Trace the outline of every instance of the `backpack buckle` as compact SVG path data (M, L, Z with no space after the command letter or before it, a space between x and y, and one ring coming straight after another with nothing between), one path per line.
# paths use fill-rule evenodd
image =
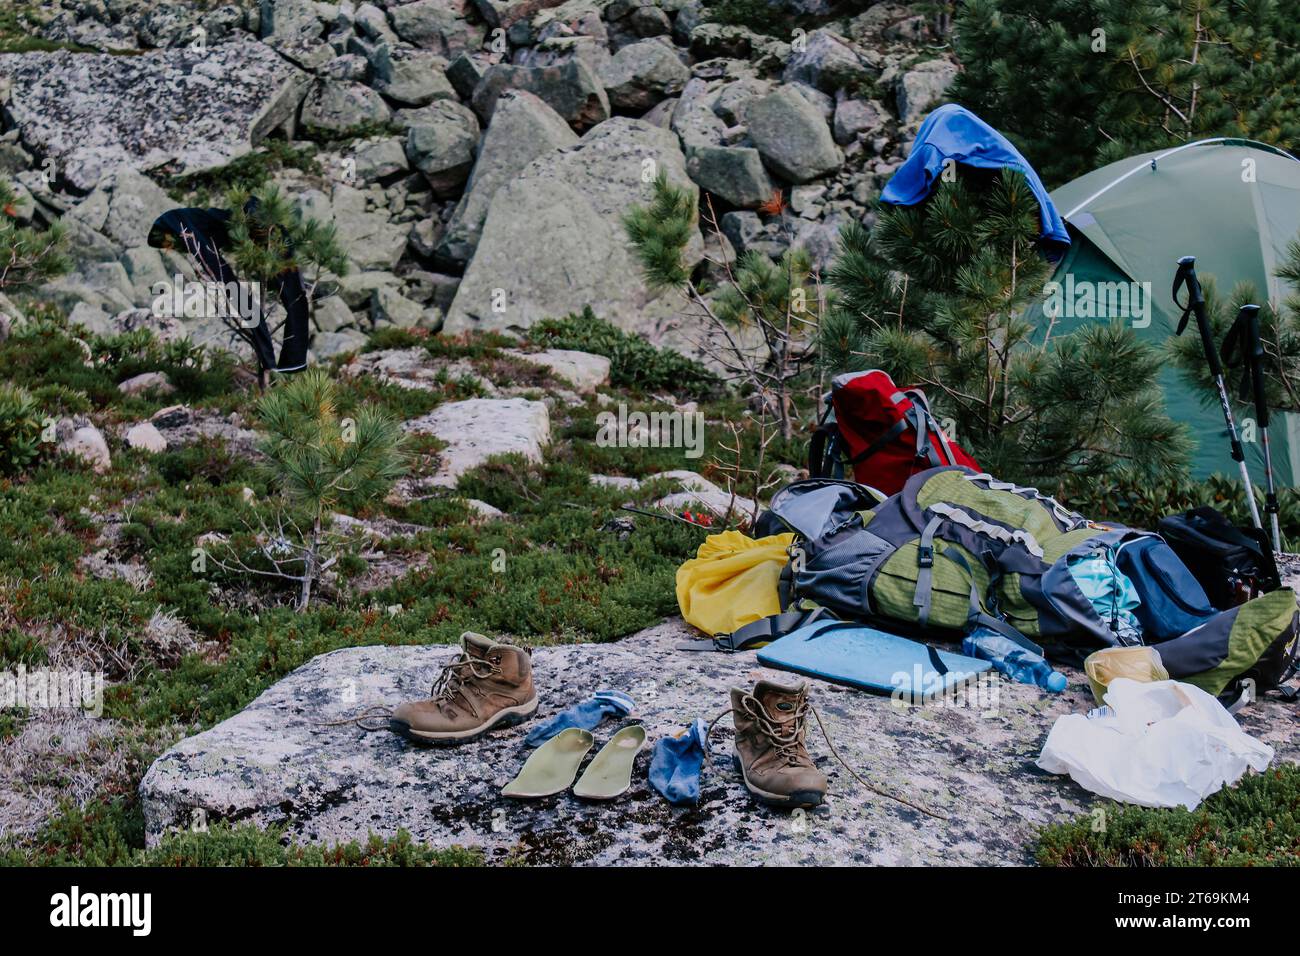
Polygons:
M930 545L920 545L918 548L918 567L927 568L933 567L934 563L934 548Z
M723 632L713 636L712 641L715 650L724 653L735 653L737 649L735 643L732 633L728 632Z

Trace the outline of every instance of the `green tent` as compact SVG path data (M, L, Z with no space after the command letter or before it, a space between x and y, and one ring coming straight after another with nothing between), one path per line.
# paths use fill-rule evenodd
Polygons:
M1241 139L1213 139L1140 155L1100 168L1052 192L1051 196L1075 241L1053 275L1055 297L1031 310L1030 318L1053 335L1068 333L1086 322L1127 317L1144 340L1161 345L1174 333L1181 313L1170 296L1178 257L1194 254L1200 277L1214 276L1224 294L1239 280L1250 280L1276 307L1289 291L1273 274L1289 243L1300 231L1300 161L1270 146ZM1171 367L1160 377L1170 415L1186 423L1197 445L1192 472L1197 478L1217 473L1236 477L1238 469L1228 453L1225 425L1217 401L1192 387ZM1292 486L1300 472L1300 414L1275 414L1269 431L1278 486ZM1248 463L1256 483L1263 484L1262 449L1257 441L1246 444ZM1239 422L1254 415L1249 406L1236 407Z

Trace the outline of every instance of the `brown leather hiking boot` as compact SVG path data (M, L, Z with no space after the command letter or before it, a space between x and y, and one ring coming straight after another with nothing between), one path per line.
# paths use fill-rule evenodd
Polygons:
M430 699L403 703L390 715L389 728L414 743L434 745L456 745L474 740L493 729L521 722L536 713L538 701L531 674L531 657L526 649L493 641L479 634L467 632L462 635L462 651L458 658L447 665L433 686Z
M827 777L814 765L805 745L808 704L806 683L788 687L760 680L751 693L734 687L731 691L732 714L735 730L735 763L748 790L762 803L781 807L813 807L822 803L828 787Z

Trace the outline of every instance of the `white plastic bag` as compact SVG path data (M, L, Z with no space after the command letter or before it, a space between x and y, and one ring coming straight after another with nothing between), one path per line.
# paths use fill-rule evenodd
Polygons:
M1118 801L1151 807L1184 806L1191 809L1224 785L1236 782L1249 767L1262 772L1275 755L1273 749L1242 731L1230 713L1213 696L1192 685L1171 680L1144 684L1127 678L1116 678L1108 685L1105 708L1090 715L1073 714L1057 718L1036 765L1051 773L1067 773L1083 788Z

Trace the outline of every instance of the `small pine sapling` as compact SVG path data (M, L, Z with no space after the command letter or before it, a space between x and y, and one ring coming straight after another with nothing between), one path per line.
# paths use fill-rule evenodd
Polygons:
M794 431L794 400L796 381L814 361L814 344L821 299L808 255L803 250L789 250L779 264L754 251L742 256L734 270L728 261L713 260L725 273L727 281L711 301L693 279L686 256L698 220L696 200L689 189L672 184L661 171L655 182L653 199L649 204L632 208L624 218L624 226L647 281L652 287L677 290L688 303L688 315L707 330L693 343L718 366L729 380L743 382L757 397L765 414L773 408L783 439L790 440ZM705 221L716 234L717 224L710 205Z
M45 230L18 224L17 195L9 182L0 177L0 294L10 295L19 291L23 291L66 272L71 264L66 254L67 238L64 228L57 221Z
M311 369L271 387L257 404L258 419L265 434L258 447L266 456L270 481L285 500L276 511L274 528L263 521L259 530L260 554L270 568L252 567L232 552L225 559L213 559L224 570L289 579L300 586L296 610L307 610L318 578L337 562L337 538L326 531L328 516L338 508L362 506L382 496L407 469L406 439L397 422L376 405L364 404L350 416L340 415L337 385L322 369ZM306 511L306 525L301 527L289 514L290 506Z

